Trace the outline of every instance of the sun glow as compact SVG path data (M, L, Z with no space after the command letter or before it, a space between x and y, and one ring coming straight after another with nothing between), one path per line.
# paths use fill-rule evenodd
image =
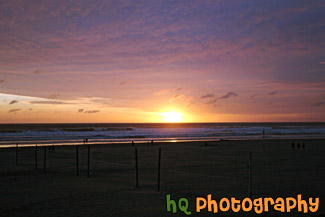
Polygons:
M173 123L182 121L182 116L184 115L178 112L172 111L169 112L163 113L162 112L162 116L163 116L165 121L168 122L169 122Z

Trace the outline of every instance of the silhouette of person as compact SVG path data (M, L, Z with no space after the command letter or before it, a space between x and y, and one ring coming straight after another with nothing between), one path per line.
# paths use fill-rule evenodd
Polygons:
M263 139L265 135L265 131L263 127L262 135L263 133Z
M297 143L297 149L300 149L300 143Z
M291 145L293 150L295 149L295 143L294 145L293 141Z

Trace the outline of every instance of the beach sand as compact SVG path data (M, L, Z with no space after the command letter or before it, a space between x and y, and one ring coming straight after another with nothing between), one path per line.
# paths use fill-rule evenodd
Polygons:
M76 149L72 146L55 147L55 152L46 151L46 171L43 170L44 147L38 147L38 169L35 169L35 151L34 147L24 148L19 148L18 166L16 166L16 148L0 148L0 216L43 216L95 216L186 216L180 211L176 214L166 212L166 195L170 194L172 199L178 199L184 197L189 198L189 208L192 212L192 216L211 216L215 215L228 216L241 216L241 214L230 212L213 214L206 211L195 213L195 198L212 194L213 199L228 197L244 198L248 196L249 176L248 164L249 160L249 153L252 152L252 192L253 198L264 197L295 197L301 193L304 199L320 197L320 206L318 211L309 215L324 215L325 211L324 201L325 195L325 151L324 140L286 140L265 140L209 141L206 146L204 142L155 143L153 147L149 144L137 144L139 172L139 188L135 187L135 149L131 144L97 145L91 146L90 165L90 177L87 179L87 146L79 146L79 160L80 174L76 177ZM158 151L160 146L162 151L161 166L161 179L160 192L157 191L157 181ZM303 214L294 212L290 213L268 212L259 216L298 216ZM306 143L305 149L293 150L291 146L292 142ZM253 211L249 213L241 213L249 216L256 215Z

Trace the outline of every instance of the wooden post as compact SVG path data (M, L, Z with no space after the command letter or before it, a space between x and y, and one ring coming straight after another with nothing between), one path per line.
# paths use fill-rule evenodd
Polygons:
M88 158L87 171L87 178L89 178L90 166L90 145L88 145Z
M37 169L37 145L35 145L35 169Z
M18 166L18 144L16 144L16 166Z
M46 171L46 148L48 147L44 146L44 155L43 166L43 170Z
M135 148L135 162L136 176L136 188L140 187L139 186L138 173L138 159L137 148Z
M160 189L160 174L161 160L161 147L159 147L158 160L158 168L157 183L157 190L159 193Z
M249 174L248 175L249 179L248 188L248 192L249 198L252 198L252 152L249 152L249 167L248 165L249 172L248 170Z
M79 176L79 160L78 147L80 146L76 145L76 175Z

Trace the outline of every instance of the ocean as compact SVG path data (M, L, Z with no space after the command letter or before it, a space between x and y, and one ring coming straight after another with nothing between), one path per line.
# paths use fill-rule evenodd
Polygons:
M264 129L264 139L280 139L291 138L300 139L325 138L325 123L319 123L314 123L103 123L93 124L89 123L81 124L0 124L0 146L11 146L17 144L24 145L47 144L67 145L72 144L82 144L84 139L88 138L88 143L112 143L129 142L133 141L137 142L156 141L168 141L173 142L185 140L196 141L196 140L243 139L262 139Z

